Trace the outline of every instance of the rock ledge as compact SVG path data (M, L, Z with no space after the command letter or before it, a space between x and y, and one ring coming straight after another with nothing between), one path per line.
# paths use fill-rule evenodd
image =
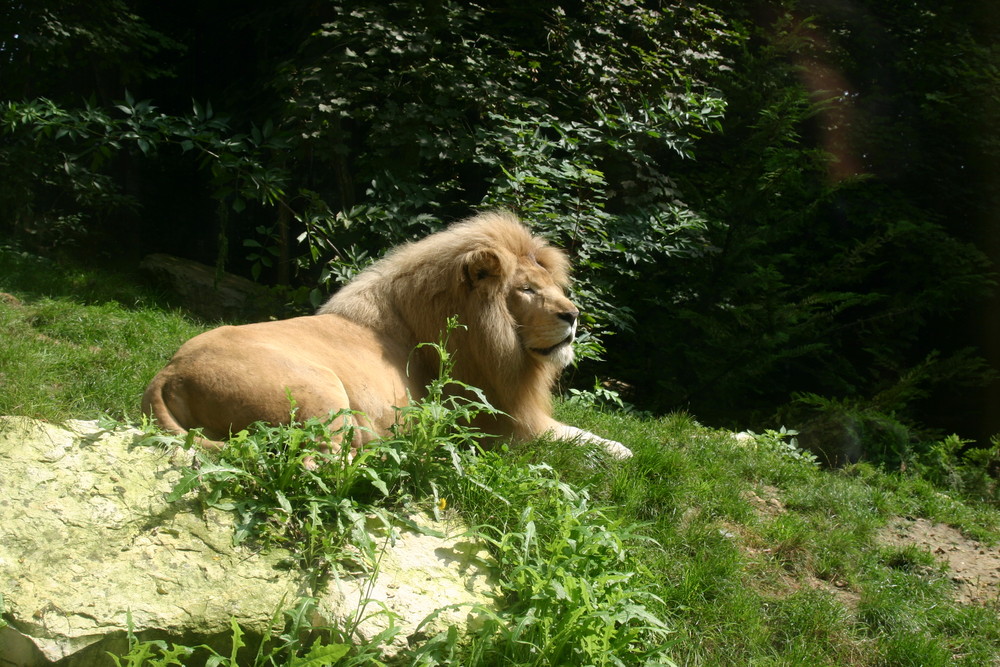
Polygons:
M206 644L228 652L231 618L252 636L266 633L276 611L294 606L307 589L304 575L288 565L287 553L258 553L232 545L233 519L227 512L201 509L196 502L167 504L165 498L191 455L135 445L142 435L134 430L105 431L94 422L72 421L61 427L23 417L0 417L0 591L6 628L0 629L0 665L23 666L58 664L78 666L112 664L106 652L123 653L127 648L126 631L129 615L136 635L189 645ZM399 649L429 613L447 605L490 604L492 587L490 558L482 546L462 536L466 529L456 522L433 523L446 539L405 531L386 551L374 581L362 577L333 580L318 600L316 624L331 624L353 616L361 599L370 599L369 613L383 605L398 616L396 623L402 630L390 652ZM357 628L360 642L388 626L385 614L373 616ZM436 619L437 628L469 623L469 611L446 611Z

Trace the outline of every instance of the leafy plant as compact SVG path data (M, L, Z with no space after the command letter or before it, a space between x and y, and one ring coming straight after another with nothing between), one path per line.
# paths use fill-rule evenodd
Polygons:
M488 628L499 635L487 641L503 645L505 655L519 664L623 664L657 658L658 664L673 664L665 657L668 626L646 606L660 600L642 584L638 573L630 569L639 565L627 557L629 547L647 539L624 525L614 525L600 510L590 507L587 495L544 475L543 469L536 469L538 480L562 497L563 503L545 508L530 505L522 511L515 526L494 541L499 564L507 573L502 586L515 602L504 613L494 616ZM543 517L547 530L539 536L536 522L540 512L556 509L556 515Z
M796 439L798 432L782 426L777 430L768 429L761 434L749 433L757 447L780 456L818 466L818 459L816 455L800 448Z
M377 561L377 546L368 523L374 518L390 534L399 522L421 532L429 531L404 516L412 504L433 497L433 507L439 506L439 481L463 473L461 451L476 448L479 435L469 424L480 413L494 412L481 391L451 379L453 361L447 350L447 337L459 323L452 317L439 343L420 345L434 349L439 359L439 374L427 388L426 396L398 409L399 417L392 435L354 451L350 446L361 418L349 411L334 412L325 418L297 419L295 399L289 394L290 416L288 424L257 423L231 436L218 454L196 449L197 465L184 471L167 500L176 501L193 491L204 491L203 501L212 507L235 512L237 517L236 544L249 539L288 547L317 586L338 563L355 558L348 553L360 554L353 566L368 569ZM197 438L190 433L182 441L190 448ZM162 443L165 436L153 435L146 443ZM358 551L343 550L348 543Z
M125 97L110 112L89 99L82 108L67 108L51 100L39 98L23 102L8 101L0 103L0 135L6 139L0 152L0 165L21 161L30 153L32 174L7 222L16 239L44 246L75 241L73 232L88 228L81 221L102 217L120 207L135 209L138 201L122 192L105 171L123 152L152 157L169 149L194 154L200 167L210 174L214 197L220 204L220 216L242 212L250 201L273 205L283 197L287 174L281 168L264 164L266 153L286 148L283 138L277 135L270 121L245 133L232 132L227 118L215 115L211 103L193 103L190 115L172 116L159 111L149 100L136 100L125 90ZM44 204L45 196L38 183L72 193L69 200L54 206ZM220 249L220 259L227 256Z
M714 13L677 6L658 13L639 5L606 2L590 3L570 13L559 7L512 7L484 9L449 1L434 6L373 2L331 5L337 18L312 35L282 78L289 91L289 124L304 137L301 148L327 168L321 175L310 165L309 202L325 201L302 215L309 252L303 264L330 262L320 275L321 282L343 279L355 271L356 259L438 228L447 220L469 214L469 206L509 208L525 217L536 230L570 251L579 270L576 291L590 331L577 348L581 360L603 356L603 333L630 326L630 309L612 297L620 283L635 278L643 268L672 256L703 252L701 217L683 203L663 164L689 157L694 140L719 128L724 102L689 71L722 59L717 47L731 38ZM476 40L440 40L443 34L477 34ZM529 30L506 30L513 24L533 27Z
M917 474L943 488L957 492L964 496L991 503L995 506L1000 506L1000 436L994 436L987 447L977 446L971 441L953 434L931 444L913 460L914 470Z
M259 667L278 665L289 667L350 667L364 665L373 667L382 665L381 652L399 630L392 624L360 647L351 642L351 629L312 626L311 617L317 601L312 598L302 598L296 606L276 613L271 624L272 628L284 628L258 639L257 650L251 656L245 632L233 619L230 623L231 642L228 656L207 645L188 646L159 640L140 640L135 635L130 612L127 623L128 652L121 656L109 654L117 667L167 667L173 665L182 667L196 661L209 667Z
M612 519L604 508L594 504L586 490L560 479L558 474L547 464L529 464L495 452L466 455L464 476L456 480L453 492L457 509L472 520L490 518L480 529L497 561L502 604L499 610L476 609L481 627L469 636L460 658L464 665L504 663L532 665L577 664L672 664L667 656L669 628L649 606L658 604L648 574L632 555L637 546L652 543L640 526ZM452 635L441 633L415 652L417 664L429 664L454 650Z
M375 562L377 548L367 528L368 510L364 500L389 494L386 486L365 462L376 454L373 450L363 450L355 456L349 448L330 444L341 439L349 443L354 427L331 428L331 423L350 415L338 412L325 419L310 418L302 422L295 421L294 403L289 424L273 425L261 423L233 435L218 456L196 449L197 466L184 470L168 499L175 502L191 491L205 489L204 502L210 506L236 513L237 525L234 541L240 543L250 539L268 545L288 546L303 568L310 572L314 586L324 579L329 569L348 557L341 547L350 539L358 549L360 561L355 566L368 567ZM389 528L391 519L386 512L373 509L369 513Z
M604 406L630 411L632 406L626 405L621 397L620 393L603 385L596 377L593 389L587 390L569 388L567 402L589 408Z
M464 455L488 444L490 436L479 431L471 424L479 414L498 414L481 390L452 378L454 360L448 349L448 338L453 330L463 326L453 317L448 320L441 342L420 344L414 349L431 348L439 360L438 374L427 387L425 396L398 409L398 419L391 436L373 443L372 449L376 455L369 464L386 486L387 494L402 505L432 497L434 509L439 507L442 498L438 486L442 481L464 476Z

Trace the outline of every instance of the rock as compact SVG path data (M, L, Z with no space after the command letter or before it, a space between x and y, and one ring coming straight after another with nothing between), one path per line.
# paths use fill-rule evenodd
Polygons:
M186 645L208 644L228 656L232 618L252 637L266 634L276 611L293 607L307 589L306 575L289 565L288 554L279 551L260 553L232 544L233 518L226 512L201 508L196 499L169 504L164 500L191 454L135 444L143 436L136 430L105 431L94 422L72 421L61 427L22 417L0 417L0 592L6 628L0 629L0 664L18 666L60 664L79 666L112 664L106 652L125 653L129 618L139 639L155 638ZM398 615L399 636L388 654L400 649L426 615L445 605L489 604L491 588L489 556L481 546L462 537L440 538L405 530L394 544L387 546L376 578L344 578L332 580L319 596L314 622L324 626L355 615L359 601L367 597L369 619L358 627L357 641L365 641L388 625L386 615L372 614L381 604ZM430 631L469 622L467 607L441 614ZM433 523L435 530L460 536L464 529L457 524Z
M151 254L142 259L139 268L155 283L169 292L178 296L183 307L196 315L209 320L233 320L256 321L286 314L284 305L274 292L262 285L233 274L226 273L218 274L214 268L194 261L166 254Z

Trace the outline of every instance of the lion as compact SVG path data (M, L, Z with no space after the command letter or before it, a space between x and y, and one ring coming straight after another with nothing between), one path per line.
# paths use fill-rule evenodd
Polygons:
M457 315L460 325L447 338L454 380L480 389L499 414L481 414L474 425L487 434L523 441L546 435L559 440L600 443L616 459L632 456L626 446L553 419L551 391L557 375L571 362L580 310L564 294L570 278L567 255L531 233L513 214L499 210L479 214L419 240L396 248L357 275L311 315L284 320L215 328L188 340L150 383L142 399L142 410L166 430L180 435L197 426L212 445L255 422L288 423L290 395L297 406L296 419L341 414L330 429L353 426L352 450L389 433L397 423L399 408L425 395L428 384L438 376L440 359L437 350L427 344L441 341L449 318Z

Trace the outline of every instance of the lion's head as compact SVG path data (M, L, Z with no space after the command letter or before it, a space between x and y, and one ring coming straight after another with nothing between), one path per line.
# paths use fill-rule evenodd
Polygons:
M510 282L506 299L507 307L514 320L519 339L524 349L561 369L573 361L573 341L575 340L579 310L565 295L561 286L554 281L551 274L539 264L519 264Z
M440 340L447 318L456 315L465 328L453 333L448 344L454 354L456 379L484 390L492 404L512 417L514 421L502 430L526 436L538 434L551 417L550 389L558 372L573 360L572 343L575 337L579 311L566 295L569 279L569 263L564 253L528 231L511 213L487 212L395 250L356 277L321 308L319 314L335 313L388 335L407 347ZM432 349L418 351L410 372L424 375L416 380L429 382L438 367Z

